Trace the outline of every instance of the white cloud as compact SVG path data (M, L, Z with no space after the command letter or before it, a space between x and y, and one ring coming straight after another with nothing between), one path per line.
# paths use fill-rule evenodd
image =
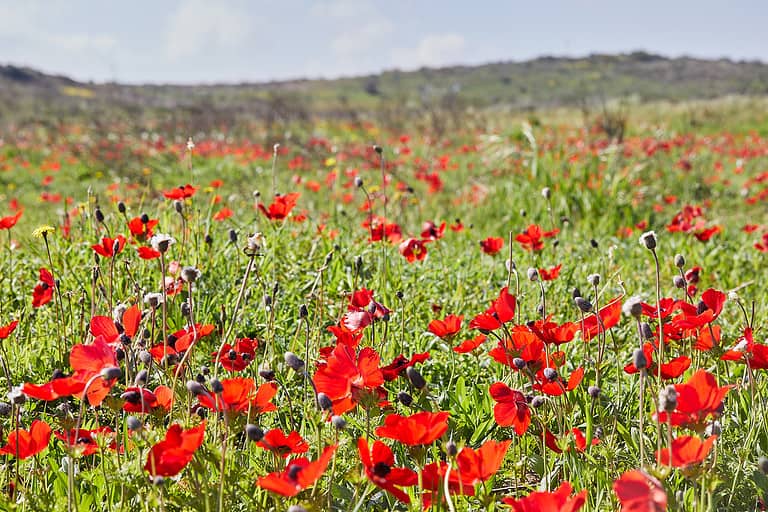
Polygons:
M465 38L461 34L451 33L429 34L421 38L418 44L412 48L397 48L392 50L390 55L392 65L402 69L411 69L425 66L434 67L455 64L463 60L466 46Z
M233 48L244 42L249 37L251 22L247 13L232 6L225 7L215 2L208 2L204 0L185 0L180 4L178 9L171 15L166 36L166 53L171 59L193 56L208 46L228 48Z
M336 55L340 57L351 56L371 53L376 50L376 47L385 41L387 37L392 31L392 25L387 19L374 19L341 33L334 38L331 43L331 48Z

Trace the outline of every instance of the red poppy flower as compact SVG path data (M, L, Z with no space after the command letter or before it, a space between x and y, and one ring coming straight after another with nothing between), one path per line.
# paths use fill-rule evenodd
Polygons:
M515 316L516 302L515 296L508 293L508 287L504 287L501 291L499 296L484 313L479 314L472 319L469 325L470 328L491 331L498 329L504 324L512 320Z
M271 451L281 457L286 458L290 455L304 453L309 450L309 446L299 433L294 430L287 435L279 429L272 429L265 433L262 439L255 444L262 448Z
M555 237L559 232L558 228L551 231L543 231L540 225L532 224L522 233L516 236L515 240L520 243L523 249L530 251L541 251L544 247L543 238Z
M390 382L396 379L405 372L408 367L413 366L417 363L425 362L430 356L429 352L417 353L410 359L401 354L396 357L391 364L380 368L385 381Z
M51 432L51 427L45 422L38 420L34 420L31 425L29 430L20 429L11 431L8 438L6 445L0 448L0 453L9 455L23 459L33 456L41 452L47 447L50 440Z
M400 227L397 223L390 223L385 218L377 216L367 218L362 224L362 227L368 230L369 234L368 242L374 242L387 240L391 243L399 243L402 239L402 231Z
M122 334L131 339L134 337L138 330L141 319L141 310L138 305L134 305L125 310L122 317L122 323L118 326L112 318L105 316L95 316L91 318L90 325L90 332L95 337L102 336L107 343L117 343Z
M272 204L271 203L267 209L261 202L258 206L259 210L270 220L284 220L295 206L300 195L299 193L290 193L283 195L276 195Z
M480 334L471 339L463 341L462 343L453 348L454 352L461 353L467 353L471 352L476 349L486 341L487 336L483 334Z
M499 469L507 452L507 450L512 441L510 440L499 442L493 440L489 440L476 450L466 447L461 450L457 457L457 464L462 480L470 485L474 485L480 482L483 482L494 476Z
M97 442L97 437L108 437L113 439L108 447L115 450L116 446L114 431L108 426L103 426L92 430L80 429L76 431L73 429L67 432L61 431L54 432L55 437L64 442L68 448L75 448L80 455L85 456L91 455L99 451L99 445Z
M371 451L365 438L360 437L358 441L358 450L367 478L378 487L387 491L404 503L410 503L410 498L400 487L409 487L418 483L418 474L409 469L393 467L395 463L394 456L390 448L380 441L374 441Z
M17 320L13 320L9 324L0 327L0 340L7 339L17 326L19 322Z
M408 238L400 243L398 250L402 256L404 256L409 263L416 261L420 261L424 260L427 254L427 249L424 240L412 238Z
M167 477L174 476L181 472L192 459L196 451L203 443L205 431L205 422L198 426L185 430L178 424L173 424L168 430L163 440L153 446L150 451L144 468L150 475Z
M439 438L447 431L449 412L441 412L435 413L424 411L406 417L396 414L390 414L385 418L384 425L377 428L375 433L380 437L393 439L410 446L423 445L429 445Z
M147 223L140 217L135 217L128 222L129 230L134 239L141 241L145 241L152 237L154 233L154 229L160 221L157 219L147 219Z
M479 242L481 248L484 253L491 255L497 254L503 247L504 243L504 239L500 237L489 237Z
M101 256L106 258L110 258L118 254L123 250L126 240L123 235L117 235L114 239L107 237L103 237L100 244L96 244L91 246L94 251Z
M621 317L622 303L622 295L613 299L605 306L599 309L599 313L602 324L597 319L595 313L585 317L584 321L579 323L582 332L582 336L585 341L589 341L594 337L600 334L605 330L610 329L618 324Z
M342 319L342 324L348 331L357 332L369 325L375 320L381 319L392 312L385 306L373 299L374 292L364 288L354 292L351 297L347 312Z
M436 319L431 321L428 327L429 332L442 339L450 339L460 331L463 318L463 316L449 314L442 320L438 320Z
M146 388L132 387L127 387L121 396L125 401L122 408L125 411L131 413L151 413L157 411L169 412L173 402L173 393L170 388L162 385L158 385L153 392Z
M661 318L664 319L668 317L673 313L679 309L679 304L677 300L673 298L662 298L659 303L661 307ZM658 318L658 313L657 306L648 304L643 302L641 305L643 314L651 318Z
M751 328L745 328L744 333L738 340L735 348L727 351L721 356L721 360L730 360L739 361L749 365L750 369L768 369L768 345L754 342L753 336ZM709 330L702 330L702 334L707 333ZM719 330L719 325L712 328Z
M136 249L140 258L147 260L155 259L160 257L161 253L153 248L148 246L141 246Z
M526 326L514 326L511 331L511 337L498 342L497 346L489 351L489 355L496 361L511 368L516 371L521 370L514 363L514 359L518 357L524 360L528 369L535 373L547 365L546 351L544 342L535 334L529 330Z
M247 367L255 358L255 350L258 344L257 339L243 338L237 338L233 346L227 343L223 345L220 351L212 353L214 362L218 359L223 368L229 371L241 371Z
M714 435L703 441L698 436L682 436L678 437L672 441L671 452L671 459L670 456L670 450L666 447L656 452L656 459L659 464L678 468L682 468L703 462L706 458L718 436Z
M339 415L352 409L364 396L373 392L384 383L383 373L379 367L380 357L376 351L369 347L364 347L357 355L354 348L344 344L337 344L333 351L324 364L320 364L314 376L314 381L317 391L325 393L333 402L333 413Z
M581 509L586 501L588 491L584 490L574 496L570 496L573 489L569 482L563 482L558 489L552 492L534 492L523 498L519 499L508 497L502 499L502 503L510 505L515 512L575 512Z
M303 490L315 484L326 470L327 466L335 452L337 445L332 445L325 448L317 461L311 462L306 458L302 457L289 462L285 470L281 472L274 472L258 479L255 485L286 497L290 497L294 496Z
M584 368L580 367L573 371L566 382L558 371L554 379L547 379L544 375L544 370L539 370L536 374L537 382L533 384L533 389L538 390L550 396L559 396L574 389L580 384L583 379L584 373Z
M679 356L666 363L661 364L660 372L662 379L674 379L679 377L690 367L691 361L687 356ZM648 363L647 367L647 374L651 376L656 376L660 373L656 363L653 359L654 347L650 342L643 345L643 352ZM624 367L624 371L628 374L635 374L639 371L632 362Z
M163 196L168 199L176 200L180 200L193 197L197 190L197 188L188 184L183 186L182 186L169 190L163 192Z
M55 283L52 275L46 268L41 268L39 271L39 281L33 291L33 307L38 308L48 303L53 297L55 287Z
M429 240L437 240L442 238L446 227L446 223L442 222L438 227L435 223L431 221L427 221L422 224L422 231L420 235L422 239Z
M223 207L223 208L213 215L213 220L221 222L232 217L234 213L231 209L227 207Z
M422 503L424 510L428 510L437 499L445 500L445 476L449 466L446 462L426 464L421 471ZM475 496L475 487L459 478L459 470L453 469L448 477L449 492L453 495L458 495Z
M561 264L554 267L548 269L542 268L538 269L539 278L543 281L550 281L554 280L559 276L562 266Z
M254 415L278 410L271 401L277 392L277 385L273 382L267 382L261 385L257 390L253 379L240 377L221 380L223 390L220 394L211 393L198 395L198 400L202 406L218 411L229 411L246 412L250 410Z
M354 348L358 346L365 333L352 331L341 323L336 326L330 326L326 329L333 334L336 340L336 344L345 344Z
M558 345L572 341L579 329L579 324L572 322L566 322L561 325L551 321L551 315L544 320L538 320L534 322L530 322L525 326L538 337L542 341L547 344L551 344Z
M0 229L10 229L15 226L17 222L21 216L24 211L20 210L14 215L0 218Z
M697 429L711 416L717 417L721 414L723 399L733 386L727 385L722 387L718 386L715 376L702 369L697 371L686 383L674 385L678 396L676 409L669 413L662 411L658 414L659 421L663 423L667 421L668 414L673 426L682 426Z
M527 430L531 422L531 413L524 395L519 391L511 389L505 384L501 382L496 382L490 386L489 392L493 400L497 402L494 407L494 418L497 424L502 427L513 426L517 435L522 436Z
M722 311L725 302L727 298L726 294L720 291L711 288L702 293L701 300L704 307L701 311L697 308L689 304L682 302L679 305L683 313L672 320L672 327L675 329L683 330L700 328L715 321Z
M621 512L665 512L667 509L667 496L663 486L658 480L641 470L632 470L626 472L613 483L613 489L619 500L621 505Z

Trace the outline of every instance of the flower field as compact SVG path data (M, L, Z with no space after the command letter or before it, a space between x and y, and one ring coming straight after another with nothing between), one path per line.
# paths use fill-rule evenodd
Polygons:
M764 132L713 127L701 131L644 125L618 143L574 123L543 122L431 137L416 129L392 132L367 124L322 123L314 133L294 133L262 145L234 132L171 138L148 132L80 125L16 132L0 140L0 383L0 508L4 510L344 510L653 511L764 510L768 486L768 343L766 329L768 250L768 138Z

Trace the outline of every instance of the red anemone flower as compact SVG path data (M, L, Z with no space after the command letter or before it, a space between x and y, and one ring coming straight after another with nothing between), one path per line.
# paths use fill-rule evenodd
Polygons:
M38 308L50 302L53 297L55 286L55 282L51 273L46 268L40 268L39 273L39 280L33 291L33 307Z
M23 459L36 455L45 449L49 444L51 433L51 427L45 422L38 420L34 420L31 425L29 430L20 429L12 431L9 435L6 445L0 448L0 453L9 455Z
M435 413L424 411L406 417L396 414L390 414L385 418L384 425L377 428L375 433L380 437L393 439L409 446L429 445L439 438L447 431L449 412L441 412Z
M481 248L484 253L491 255L497 254L503 248L504 242L503 238L499 237L489 237L479 242Z
M134 239L141 241L145 241L151 238L154 233L154 229L159 222L158 219L150 219L147 217L135 217L128 222L128 228Z
M286 497L292 497L307 488L315 484L325 471L338 445L332 445L325 448L317 461L310 462L307 458L302 457L289 462L283 472L274 472L258 479L255 485Z
M389 365L380 368L385 381L390 382L396 379L405 372L406 368L413 366L417 363L421 363L427 360L430 356L429 352L419 353L415 354L409 359L400 353Z
M690 367L691 361L687 356L680 356L661 365L660 372L662 379L674 379L679 377ZM647 374L651 376L655 376L659 375L659 369L653 359L654 346L650 343L644 343L643 350L647 363ZM628 374L634 374L639 371L632 362L624 367L624 371Z
M90 332L94 337L103 336L106 343L117 343L123 334L131 340L136 334L141 320L141 310L138 305L133 305L125 310L122 316L122 322L118 326L112 318L105 316L95 316L91 318L90 325Z
M493 476L500 468L508 448L512 441L510 440L499 442L493 440L489 440L476 450L464 447L459 453L457 457L457 464L462 481L470 485L474 485L480 482L484 482Z
M272 204L271 203L267 209L261 202L258 206L259 210L270 220L284 220L295 206L300 195L299 193L290 193L283 195L276 195Z
M561 325L551 321L551 315L545 319L527 323L527 328L537 336L542 341L547 344L551 344L558 345L572 341L579 329L579 325L574 322L566 322Z
M487 336L483 334L479 334L473 338L468 340L463 341L462 343L452 348L455 353L467 353L471 352L476 349L486 341Z
M427 254L427 249L424 240L412 238L408 238L400 243L398 249L401 255L404 256L409 263L416 261L420 261L424 260Z
M446 223L442 222L439 227L433 221L427 221L422 224L422 231L420 235L422 239L431 240L437 240L442 238L446 227Z
M113 449L117 448L114 439L115 435L113 430L108 426L103 426L92 430L80 429L76 431L73 429L66 432L62 431L58 431L54 433L55 437L64 442L69 449L75 448L82 456L89 456L99 451L99 445L97 442L97 437L108 437L113 439L108 448Z
M501 382L496 382L490 386L489 392L493 400L497 402L494 407L494 418L497 424L502 427L513 426L517 435L522 436L527 430L531 422L531 413L525 397L521 392L510 388L505 384Z
M198 400L203 407L219 411L227 411L246 412L250 410L254 415L278 410L271 401L277 392L277 385L273 382L265 382L257 389L252 378L235 377L230 379L223 379L221 383L223 391L217 394L212 393L198 395Z
M103 237L100 244L96 244L91 246L94 251L101 256L106 258L110 258L118 254L123 250L126 240L123 235L117 235L115 238Z
M158 385L153 392L146 388L132 387L127 387L121 396L125 401L122 408L125 412L134 413L151 413L158 411L169 412L173 402L173 393L171 389L166 386Z
M259 447L270 451L283 458L287 458L289 455L305 453L309 450L309 446L297 431L292 431L287 435L279 429L272 429L265 433L261 440L256 443Z
M424 466L421 472L422 504L424 510L428 510L437 499L445 500L445 481L446 473L449 468L448 464L444 462L434 462ZM448 477L449 492L453 495L458 495L475 496L475 491L474 486L470 484L465 484L464 480L459 477L459 471L453 469Z
M193 197L198 188L188 184L186 185L177 187L173 189L169 190L163 192L163 196L168 199L176 200L180 200Z
M24 210L19 210L15 215L9 216L4 217L0 218L0 229L10 229L15 226L17 222L21 216Z
M18 324L18 320L14 320L4 326L0 327L0 340L7 339L10 335L16 328Z
M218 359L224 369L234 372L244 370L255 358L255 350L258 344L257 339L245 338L237 338L235 342L234 346L227 343L223 345L220 351L212 353L214 363Z
M520 243L523 249L530 251L541 251L544 247L543 238L555 237L559 232L558 228L551 231L543 231L540 225L532 224L522 233L516 236L515 240Z
M586 501L588 491L584 490L574 496L570 496L573 489L569 482L563 482L558 489L552 492L534 492L523 498L519 499L509 497L501 499L503 503L511 506L514 512L575 512L581 509Z
M671 450L671 454L669 448L664 448L656 452L656 459L659 464L679 468L683 468L691 465L700 463L705 460L718 436L714 435L703 441L698 436L682 436L678 437L672 441Z
M594 313L584 318L583 322L578 323L582 332L582 336L585 341L589 341L594 337L604 332L604 330L610 329L618 324L621 317L622 307L622 295L613 299L605 306L599 309L600 322Z
M138 255L141 259L148 260L159 258L161 255L161 253L153 248L148 246L141 246L137 248Z
M363 396L372 393L384 383L383 373L379 367L380 357L376 351L369 347L363 348L358 354L354 348L344 344L338 344L324 363L320 365L314 376L313 380L318 392L324 392L333 402L333 412L338 415L353 409Z
M547 379L544 373L544 369L540 370L536 375L538 381L533 385L533 389L538 390L550 396L559 396L565 393L573 390L580 384L583 379L584 373L584 368L580 367L573 371L566 382L558 371L554 379Z
M547 269L543 268L538 269L539 278L543 281L550 281L554 280L559 276L562 266L561 264L554 267Z
M754 342L753 334L751 328L745 328L744 333L737 341L736 347L725 352L721 357L722 360L728 360L739 361L749 365L752 370L757 369L768 369L768 345ZM702 330L702 333L707 333L709 330ZM714 326L713 330L719 327Z
M515 296L508 293L508 287L504 287L500 292L499 296L484 313L479 314L472 319L469 325L470 328L477 329L484 331L492 331L497 329L514 318L516 306L516 300Z
M410 498L400 487L409 487L418 483L418 474L409 469L393 467L395 463L394 456L390 448L380 441L375 441L371 450L366 439L361 437L358 441L358 450L367 478L378 487L390 493L403 503L410 503Z
M673 426L682 426L699 430L709 416L718 417L722 411L723 399L733 386L729 385L719 387L715 376L700 368L686 383L675 385L678 400L676 408L671 412L662 411L658 413L658 418L661 423L666 423L668 416Z
M446 316L443 320L432 320L428 326L429 331L436 336L442 339L449 339L451 338L460 331L463 318L463 316L450 314Z
M181 472L192 459L196 451L203 443L206 424L202 422L199 426L184 430L179 424L173 424L168 430L163 440L153 446L150 451L144 468L150 475L167 477L174 476Z
M613 489L619 500L621 505L621 512L665 512L667 509L667 496L663 486L658 480L641 470L632 470L626 472L613 483Z
M234 212L228 207L224 207L213 215L213 220L221 222L233 216Z

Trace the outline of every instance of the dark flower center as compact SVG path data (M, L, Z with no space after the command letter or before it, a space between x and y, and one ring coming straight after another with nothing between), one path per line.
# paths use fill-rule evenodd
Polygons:
M386 477L391 471L391 467L383 462L379 462L374 465L373 470L374 475L382 478Z

